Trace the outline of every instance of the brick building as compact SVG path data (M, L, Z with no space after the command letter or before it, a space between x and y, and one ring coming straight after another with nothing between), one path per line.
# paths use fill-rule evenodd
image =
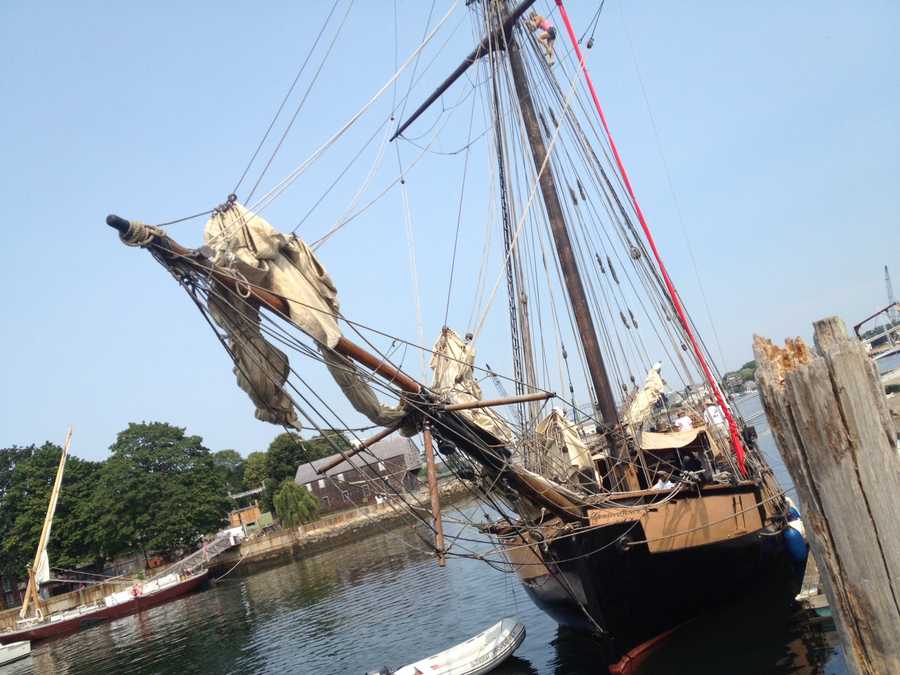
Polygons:
M411 439L395 436L378 442L352 460L352 464L344 461L328 472L327 477L316 474L316 467L328 464L340 455L335 455L298 466L294 482L303 486L320 500L320 514L375 503L380 498L390 497L394 492L415 489L419 484L417 475L422 464L418 447ZM385 480L393 489L386 487Z

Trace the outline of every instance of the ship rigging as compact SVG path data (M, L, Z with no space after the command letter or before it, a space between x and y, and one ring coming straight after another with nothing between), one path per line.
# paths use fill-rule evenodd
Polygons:
M233 362L238 384L254 403L257 418L289 429L314 428L328 440L341 431L356 441L352 451L333 446L342 460L370 467L369 445L391 433L425 434L426 450L433 440L444 462L488 508L491 522L469 523L497 540L491 553L476 552L469 546L477 535L422 540L439 558L474 557L515 572L535 602L562 623L593 633L607 641L610 659L710 607L749 592L758 585L783 586L788 600L803 571L787 554L781 534L787 527L789 506L761 452L718 383L718 375L663 262L615 144L562 0L556 0L553 18L565 25L571 48L557 47L558 63L553 67L522 20L536 0L509 8L504 0L465 3L476 45L457 68L409 117L403 117L421 55L460 5L457 0L433 28L430 18L422 41L371 99L304 162L255 202L250 201L272 160L242 202L235 192L210 212L202 248L184 248L161 227L113 216L106 219L126 244L146 248L186 291ZM461 101L471 98L463 186L474 146L484 140L492 192L485 220L502 234L502 249L491 256L462 218L465 190L461 190L444 323L432 348L393 334L389 328L360 323L341 312L337 283L327 274L321 245L367 212L359 204L392 141L401 175L384 190L400 190L409 244L410 218L407 179L443 129L441 117L464 106L443 106L425 148L413 161L402 162L399 144L421 149L411 126L465 77L471 86ZM350 128L379 111L384 113L360 153L382 134L372 170L344 215L314 244L274 228L259 214ZM456 332L448 324L456 259L485 251L467 330ZM477 363L475 347L490 321L508 328L507 377ZM305 370L324 366L354 411L384 430L365 440L334 398L310 383ZM411 348L430 361L433 377L428 384L392 363L385 341ZM386 484L382 486L428 530L439 530L434 506ZM479 379L504 377L516 393L499 401L484 401ZM484 103L484 133L475 135L476 103ZM703 593L661 595L659 590L687 585ZM409 67L410 92L398 98L397 83ZM682 384L675 392L662 378L663 368ZM495 308L497 291L505 285L507 305ZM390 90L395 99L385 111L377 105Z

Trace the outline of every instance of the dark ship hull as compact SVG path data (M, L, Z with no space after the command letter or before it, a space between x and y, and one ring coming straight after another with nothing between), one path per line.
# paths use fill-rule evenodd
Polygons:
M789 605L800 588L806 562L792 559L779 526L772 526L705 544L651 551L640 521L584 530L576 535L557 537L546 545L525 547L519 535L501 536L508 547L507 555L514 565L526 591L535 604L560 624L599 637L606 645L611 663L633 648L712 609L761 592L783 607Z

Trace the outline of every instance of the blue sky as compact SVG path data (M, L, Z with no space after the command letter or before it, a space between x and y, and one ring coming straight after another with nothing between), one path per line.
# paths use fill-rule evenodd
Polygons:
M254 421L249 403L234 384L229 361L182 291L146 253L123 247L102 221L109 211L155 223L204 210L223 200L235 183L329 10L328 3L130 3L122 5L6 2L0 6L0 74L3 84L0 193L6 218L0 239L7 258L2 270L5 324L0 343L6 356L0 446L63 439L67 424L75 424L74 453L98 460L129 421L164 420L186 427L214 449L233 447L244 453L265 447L279 429ZM884 304L883 265L888 264L900 282L900 76L900 5L889 2L638 3L608 0L587 59L642 205L682 294L718 357L686 242L687 233L716 326L726 369L750 359L752 333L770 336L809 335L812 320L836 313L852 324ZM396 188L319 250L336 281L346 315L418 341L401 197ZM393 3L357 1L306 105L260 190L266 191L358 110L394 71ZM463 155L408 177L425 340L431 343L442 322ZM264 212L271 223L289 231L384 118L379 107ZM410 93L413 106L472 48L473 29L461 5L422 60L433 63ZM336 222L371 166L380 137L298 232L314 240ZM400 0L401 28L396 48L401 60L419 43L430 3ZM480 260L477 254L460 260L449 323L464 324L472 309L465 301ZM448 151L465 143L468 106L460 106L433 148ZM462 222L479 236L484 226L476 206L486 186L468 184ZM199 245L203 220L172 226L172 235L188 245ZM580 33L599 3L573 0L568 8ZM397 174L391 145L370 196ZM501 350L498 333L487 333L485 354ZM443 16L451 2L438 0L434 17ZM418 151L407 143L400 153L409 162ZM464 84L445 99L450 103L464 95Z

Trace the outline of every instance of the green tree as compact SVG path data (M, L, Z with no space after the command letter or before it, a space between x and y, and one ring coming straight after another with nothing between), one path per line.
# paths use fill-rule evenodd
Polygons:
M223 522L229 507L226 486L220 473L216 471L212 454L203 445L200 436L186 436L183 429L162 422L130 424L127 430L120 432L100 473L96 498L97 518L95 524L96 540L103 554L108 557L137 548L145 554L152 550L170 551L194 544L202 534L216 530Z
M268 449L267 476L277 487L287 478L293 478L299 465L332 455L350 448L350 444L342 434L336 432L314 437L307 440L302 439L297 433L287 432L279 435L272 441Z
M245 461L237 451L232 449L226 449L213 453L213 460L214 465L221 475L229 493L235 493L240 492L243 486L244 465Z
M264 484L267 474L267 452L255 451L250 453L244 463L242 480L244 489L248 490L255 489Z
M40 447L0 449L0 563L0 573L24 579L26 566L32 563L46 513L62 450L58 445L46 443ZM97 557L95 543L90 535L94 518L94 492L100 465L69 455L48 545L48 555L53 566L70 567L83 562L93 562Z
M295 483L292 479L285 479L274 496L274 505L276 513L285 527L293 527L302 523L309 522L314 519L319 507L318 499L304 487Z

